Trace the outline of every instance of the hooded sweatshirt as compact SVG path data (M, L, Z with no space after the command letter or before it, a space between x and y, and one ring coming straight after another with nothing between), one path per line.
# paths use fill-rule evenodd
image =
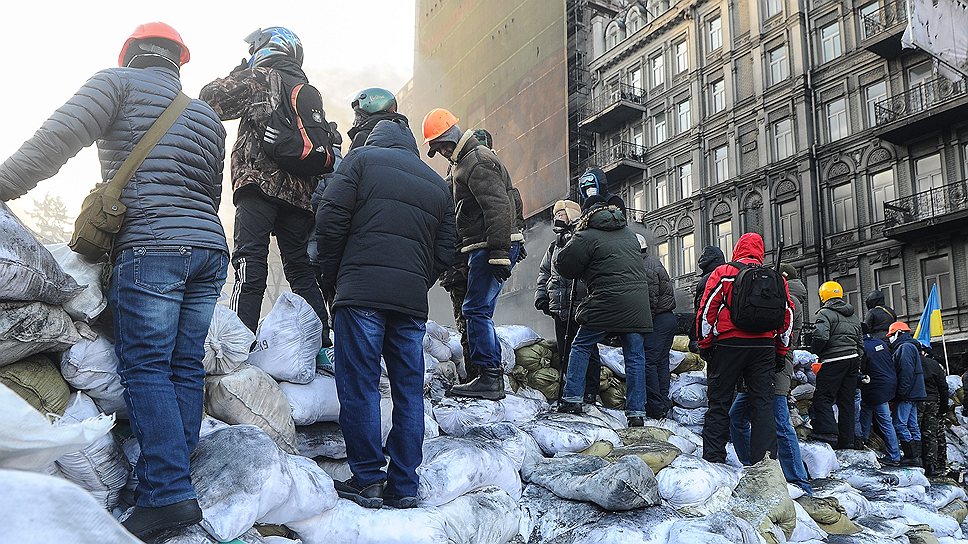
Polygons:
M694 305L695 311L699 310L701 300L705 290L706 283L709 277L716 268L726 263L725 256L722 250L716 246L706 246L703 251L698 260L698 265L702 275L696 286L694 298Z
M885 297L882 291L878 289L871 292L866 298L865 303L868 310L865 317L864 321L870 329L873 336L882 340L886 338L890 325L897 320L897 316L893 309L886 306L885 301Z
M700 348L712 348L717 340L733 338L760 339L773 337L777 353L784 356L790 348L793 324L793 304L789 299L789 291L785 292L787 302L783 325L778 330L759 333L739 329L733 324L729 307L732 296L732 286L740 270L731 264L727 263L717 267L708 279L697 317L696 327L698 332ZM746 233L739 238L733 251L733 261L745 264L762 264L765 257L764 243L762 237L755 233Z
M830 298L817 312L816 317L815 328L812 338L811 351L819 356L822 363L842 361L856 358L862 356L864 352L863 343L863 335L859 317L855 314L854 309L844 298Z

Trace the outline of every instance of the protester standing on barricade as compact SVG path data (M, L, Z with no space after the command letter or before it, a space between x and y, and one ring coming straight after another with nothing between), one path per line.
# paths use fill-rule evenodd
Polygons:
M354 112L354 121L352 127L346 132L350 139L349 152L364 145L366 140L373 128L382 120L408 120L401 114L397 113L397 102L393 93L385 89L377 87L371 87L360 91L351 103L351 107Z
M887 343L873 336L867 324L863 323L864 340L863 338L864 353L861 364L861 372L868 381L862 385L861 426L861 437L867 446L869 442L872 425L875 420L887 448L887 457L878 458L881 465L899 466L901 458L897 435L891 416L890 402L894 399L897 389L897 374L893 357Z
M864 323L868 325L874 337L881 340L885 340L887 336L887 332L891 324L897 320L897 316L894 310L886 305L884 293L879 289L875 289L866 297L865 304L868 310L864 319Z
M694 298L694 313L698 315L700 311L700 304L705 291L706 282L714 270L726 262L724 253L721 249L715 246L706 246L697 261L697 266L700 272L701 276L695 287ZM698 353L699 349L697 331L696 327L697 319L694 318L690 328L690 339L689 348L691 352Z
M202 88L200 98L211 104L222 120L239 119L238 140L232 153L231 166L236 210L232 264L235 269L235 281L230 306L250 330L257 331L267 280L270 236L274 235L282 258L284 272L293 292L306 300L323 323L322 345L330 346L328 312L307 250L314 222L311 199L318 177L296 175L282 168L265 151L263 142L270 116L302 84L309 82L302 68L303 48L298 36L284 27L271 27L253 32L247 38L250 58L245 60L226 77L213 81Z
M518 220L521 201L519 193L513 186L507 170L493 151L480 143L472 131L463 132L457 124L458 120L449 110L438 108L426 114L422 125L425 141L430 147L428 154L431 158L438 152L451 162L454 198L457 208L457 224L461 253L468 258L467 292L461 310L466 321L470 360L464 364L477 365L480 375L467 383L454 386L447 392L447 396L470 397L498 400L504 398L504 371L501 365L501 346L494 328L493 317L501 287L510 277L512 268L524 255L522 226Z
M650 309L652 313L653 331L644 335L646 362L647 415L652 418L659 419L665 418L672 406L669 395L670 375L671 371L669 359L673 341L676 332L678 321L673 312L676 306L673 284L668 272L660 260L649 253L647 240L642 236L637 234L646 272L649 288Z
M131 426L142 452L135 468L138 478L135 508L122 524L133 534L142 538L166 529L196 524L202 517L189 471L189 458L198 442L203 403L204 369L202 363L204 342L226 273L228 245L217 213L220 202L225 132L215 112L201 100L190 100L181 93L180 70L191 54L176 30L159 22L140 25L122 46L118 67L100 71L48 119L37 133L0 166L0 199L5 201L22 196L40 181L51 177L83 148L97 142L104 183L113 179L162 113L171 105L174 124L159 133L160 140L139 163L118 197L124 216L108 255L113 265L108 298L113 315L115 346Z
M921 349L925 386L925 400L918 405L918 423L922 438L921 459L927 477L944 476L947 472L947 443L945 435L945 424L949 393L944 369L938 361L934 359L931 347L922 345Z
M912 336L910 328L905 322L897 321L891 325L888 331L888 338L893 354L898 380L893 418L894 426L898 433L901 451L903 452L902 465L921 466L921 441L922 437L918 421L918 412L917 403L926 399L926 387L919 342Z
M348 154L324 192L317 214L316 234L328 242L319 248L319 258L325 290L335 287L334 316L336 384L340 403L340 422L353 478L335 484L339 495L371 509L385 504L398 508L415 508L418 485L416 470L421 463L424 432L423 391L424 363L422 346L428 313L427 292L455 258L456 234L453 200L445 181L420 159L416 142L405 120L380 121L369 135L365 145ZM393 404L392 426L385 445L390 459L386 474L382 471L386 461L381 443L380 391L381 355L386 364Z

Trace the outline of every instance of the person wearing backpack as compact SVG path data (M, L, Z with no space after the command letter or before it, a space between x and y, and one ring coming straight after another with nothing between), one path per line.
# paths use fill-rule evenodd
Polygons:
M121 525L142 540L164 530L192 525L203 519L190 473L190 457L199 440L205 372L203 365L204 344L218 297L226 277L228 247L218 214L224 159L225 131L213 109L202 101L189 99L181 93L180 69L191 57L178 31L162 22L139 25L122 46L117 67L98 71L13 154L0 167L0 201L16 199L55 173L82 149L96 143L104 183L114 179L145 141L151 143L153 133L160 136L123 186L118 201L124 208L122 221L108 254L112 268L107 298L113 319L115 347L131 428L142 451L134 469L138 477L134 509ZM175 116L166 128L164 121L168 111Z
M291 289L311 306L323 323L322 346L330 346L328 313L307 249L314 222L311 198L320 176L330 171L335 158L328 139L323 145L306 144L312 151L305 158L318 160L323 166L305 165L305 170L294 174L296 159L285 161L285 169L279 158L292 142L294 134L274 127L279 116L291 115L307 101L320 104L307 115L299 114L301 126L314 123L313 137L323 132L329 137L329 130L317 91L308 84L308 79L302 69L303 48L298 36L282 26L257 30L248 36L250 58L245 60L226 77L214 80L202 88L199 97L211 105L223 121L239 119L238 139L232 152L231 165L236 211L232 263L235 270L235 281L230 304L247 327L256 333L267 283L270 236L274 236L282 258L284 272ZM318 176L307 173L318 170ZM323 147L321 154L314 151Z
M884 293L879 289L874 289L866 298L865 303L868 310L863 321L871 329L871 333L876 339L885 340L887 336L887 332L891 324L897 320L897 315L895 311L886 305Z
M843 288L836 281L827 281L820 286L819 295L822 305L816 314L815 329L811 339L811 352L818 356L821 366L816 378L816 388L811 408L811 420L812 430L809 439L826 442L836 449L852 449L855 445L855 395L861 360L864 350L861 322L854 309L843 297ZM835 403L839 411L835 421L833 410Z
M759 460L776 449L776 430L774 418L774 372L787 364L785 356L790 349L793 324L793 307L785 281L780 273L763 265L765 250L762 237L756 233L745 233L738 240L733 251L732 260L716 268L707 281L696 323L701 356L707 361L708 408L703 427L703 458L710 462L725 463L730 430L729 412L738 381L742 378L749 396L751 420L750 445L750 459Z

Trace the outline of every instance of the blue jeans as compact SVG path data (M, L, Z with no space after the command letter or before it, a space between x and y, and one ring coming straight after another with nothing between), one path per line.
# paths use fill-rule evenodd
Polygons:
M653 316L653 332L644 334L644 341L646 361L646 392L649 417L661 418L671 409L672 403L669 397L670 372L669 363L670 351L678 324L677 317L671 312L663 312Z
M495 278L488 263L490 252L486 249L479 249L468 253L468 268L467 291L462 307L462 312L466 322L469 355L472 363L485 368L496 368L501 366L501 350L500 343L494 328L493 317L496 307L497 299L504 283ZM520 255L520 243L514 241L511 245L509 255L513 267Z
M799 487L809 494L812 494L812 489L808 482L809 478L801 457L798 438L791 424L789 408L786 396L774 395L774 411L777 441L777 455L786 481ZM750 406L750 396L746 393L738 393L729 411L731 440L741 463L747 466L753 465L750 450L751 423L749 414Z
M903 442L917 441L921 441L921 435L918 423L917 403L910 401L901 401L896 403L893 419L893 423L898 435Z
M855 430L854 432L856 438L862 436L861 414L862 408L861 400L862 398L860 389L855 390L855 397L854 401L855 405L854 413L855 423Z
M422 343L426 326L425 320L393 311L354 307L339 307L334 313L336 383L340 406L340 424L346 444L348 463L358 482L364 486L387 480L386 494L413 497L417 496L418 480L416 470L422 461L422 446L425 431L423 393L424 364ZM385 461L381 440L381 420L379 382L381 374L381 353L385 361L390 383L393 406L392 425L385 446L390 459L387 475L382 472Z
M626 374L626 414L630 417L645 417L646 387L644 342L643 333L619 333L622 340ZM591 350L597 349L597 344L607 335L607 331L597 331L582 325L578 330L569 355L562 401L582 404L585 385L585 378Z
M877 424L880 429L885 441L887 447L888 459L895 461L899 461L901 457L896 431L892 419L890 408L888 403L884 403L873 406L870 406L866 404L862 404L861 411L861 435L865 440L870 437L872 420L876 419Z
M135 467L138 478L136 505L143 507L160 507L197 497L191 482L189 457L198 442L203 406L203 392L205 373L202 362L205 341L219 293L225 281L228 256L222 251L186 246L131 247L117 253L108 296L113 313L119 369L132 430L141 447L141 455Z

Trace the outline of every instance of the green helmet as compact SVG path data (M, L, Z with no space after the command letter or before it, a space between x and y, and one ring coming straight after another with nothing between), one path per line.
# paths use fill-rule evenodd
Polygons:
M357 111L367 114L375 114L379 112L396 112L397 108L397 103L393 94L388 90L381 88L368 88L359 92L351 104L352 108Z

